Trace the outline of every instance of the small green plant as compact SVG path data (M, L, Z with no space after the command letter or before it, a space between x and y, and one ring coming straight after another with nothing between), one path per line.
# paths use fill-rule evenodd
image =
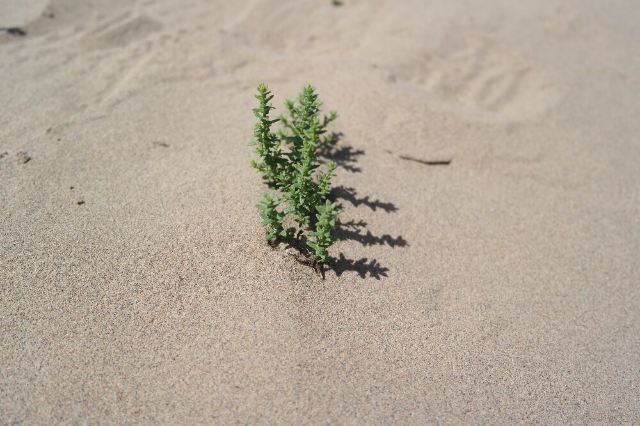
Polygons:
M337 210L334 206L329 208L328 196L331 190L331 180L336 167L335 163L329 161L324 172L319 171L320 165L318 154L320 148L332 140L325 136L327 126L337 118L337 114L334 110L327 116L320 117L321 102L314 88L309 85L302 90L296 101L285 100L286 114L276 119L270 119L272 94L266 85L260 84L257 90L258 107L253 110L258 121L254 130L254 145L258 159L251 162L252 166L258 170L267 184L281 192L281 198L277 199L270 195L265 195L263 202L258 205L267 234L267 238L271 243L292 238L292 233L284 230L284 220L289 214L300 229L298 236L305 230L311 231L309 235L315 238L310 244L314 244L314 259L318 264L326 263L329 259L327 250L333 243L330 233L336 222ZM281 128L276 132L272 131L272 126L279 121ZM284 210L278 211L276 207L285 204ZM325 220L324 211L333 216Z
M330 191L330 181L336 164L332 162L328 163L328 171L316 177L316 171L319 167L318 156L318 149L327 141L321 138L329 124L337 118L337 114L334 110L320 121L319 114L321 103L313 87L309 85L304 88L300 94L297 102L286 100L285 105L289 116L281 115L279 119L283 126L279 133L281 139L289 148L287 155L286 178L283 182L283 192L295 221L300 226L308 226L313 225L315 207L323 203Z
M276 199L275 200L271 194L267 193L263 197L263 201L255 206L258 207L262 220L262 224L266 231L266 240L271 243L275 243L279 238L288 238L288 232L284 229L284 225L283 223L286 212L276 210L281 202Z
M326 200L324 205L317 206L316 209L318 213L315 231L310 232L311 239L306 243L310 248L314 250L314 256L316 261L321 264L325 263L327 261L328 249L335 241L331 234L332 229L335 227L337 218L339 211L334 203L332 203L328 200Z
M257 89L259 93L255 96L259 102L259 106L253 110L254 114L258 120L254 129L254 141L251 143L256 146L256 152L259 158L258 161L252 161L251 165L262 173L263 178L272 186L276 184L282 165L281 145L276 135L271 132L271 126L279 120L270 120L270 111L274 109L270 103L273 98L273 96L266 85L260 84Z

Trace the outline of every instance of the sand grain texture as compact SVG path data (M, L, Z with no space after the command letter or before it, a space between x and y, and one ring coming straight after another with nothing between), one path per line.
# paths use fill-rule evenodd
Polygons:
M0 324L0 424L110 423L177 424L289 423L384 424L466 423L633 424L640 423L640 43L640 11L634 1L506 1L346 0L339 8L318 0L275 1L8 1L0 6L1 26L21 26L27 36L0 33ZM337 198L344 208L335 264L322 280L283 249L265 245L254 206L264 188L249 164L254 86L263 80L274 89L278 107L307 83L315 84L327 108L341 113L333 129L345 133L338 147Z

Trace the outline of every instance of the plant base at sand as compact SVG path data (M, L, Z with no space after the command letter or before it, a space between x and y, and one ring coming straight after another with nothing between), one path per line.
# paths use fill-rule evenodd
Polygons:
M318 150L328 142L330 138L325 137L326 127L338 117L334 111L327 116L319 118L321 103L312 86L306 86L299 95L297 101L285 101L286 114L276 119L270 119L270 113L274 108L271 104L273 96L266 85L260 84L257 89L258 107L253 110L258 121L255 126L253 143L258 158L250 164L260 172L265 182L273 189L274 193L265 194L263 201L258 205L267 240L272 244L291 239L296 230L286 230L285 219L289 216L298 226L297 238L307 230L309 237L307 245L313 249L314 262L321 265L329 260L328 249L334 242L331 233L335 225L339 211L328 199L331 188L331 179L337 165L331 161L327 166L325 171L319 171ZM276 132L272 131L273 125L279 122L282 126Z

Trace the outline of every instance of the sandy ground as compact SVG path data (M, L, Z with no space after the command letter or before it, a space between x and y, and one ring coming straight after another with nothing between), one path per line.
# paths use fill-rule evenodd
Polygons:
M399 424L456 423L639 424L640 414L640 11L635 0L490 1L347 0L338 8L323 0L255 1L1 0L0 27L21 26L28 34L0 34L0 424L104 423L189 424L276 423ZM255 85L262 80L274 89L278 108L307 83L315 84L327 106L342 115L331 130L344 132L334 157L339 161L335 195L344 208L334 264L324 281L283 248L272 249L264 243L255 206L265 188L250 167Z

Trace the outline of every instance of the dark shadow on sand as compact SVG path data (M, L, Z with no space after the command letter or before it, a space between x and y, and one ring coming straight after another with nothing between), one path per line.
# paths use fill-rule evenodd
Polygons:
M374 211L380 209L388 213L395 212L398 210L397 206L391 202L385 202L378 199L371 199L371 197L367 195L363 197L359 195L356 189L352 187L340 186L332 189L330 197L335 200L342 200L348 202L356 207L363 205Z
M332 259L329 263L329 267L339 276L346 271L354 271L358 273L360 277L364 279L368 276L379 280L383 277L388 277L387 273L389 269L383 266L375 259L362 258L358 260L347 259L342 252L340 254L338 259Z
M359 173L363 170L356 165L359 157L365 154L365 151L355 149L351 146L346 145L338 148L336 146L343 136L343 133L331 133L326 139L325 144L319 149L319 157L327 161L332 161L336 163L338 167L352 173Z
M405 247L409 245L407 241L403 236L393 237L387 233L380 236L373 235L369 230L365 230L367 223L363 221L353 221L339 223L335 231L335 237L339 240L354 240L360 243L364 246L387 245L393 248L398 247Z
M334 230L335 239L344 241L353 240L365 246L385 245L392 248L408 246L408 241L402 236L394 237L388 234L377 236L366 229L367 223L362 220L353 220L346 222L339 222ZM349 145L337 146L344 135L340 133L331 133L319 153L324 162L333 161L342 169L352 173L361 173L362 169L357 163L360 157L365 156L365 151L361 149L356 149ZM358 259L348 259L344 253L340 253L338 258L332 259L326 265L339 276L348 271L354 271L362 278L372 277L378 280L387 276L389 269L381 265L377 259L370 259L365 257ZM398 208L394 203L373 198L368 195L362 195L354 187L338 186L331 191L329 198L341 208L346 202L355 207L364 206L374 211L382 211L388 213L398 212ZM310 254L305 242L301 240L297 240L289 245L294 247L307 258Z

